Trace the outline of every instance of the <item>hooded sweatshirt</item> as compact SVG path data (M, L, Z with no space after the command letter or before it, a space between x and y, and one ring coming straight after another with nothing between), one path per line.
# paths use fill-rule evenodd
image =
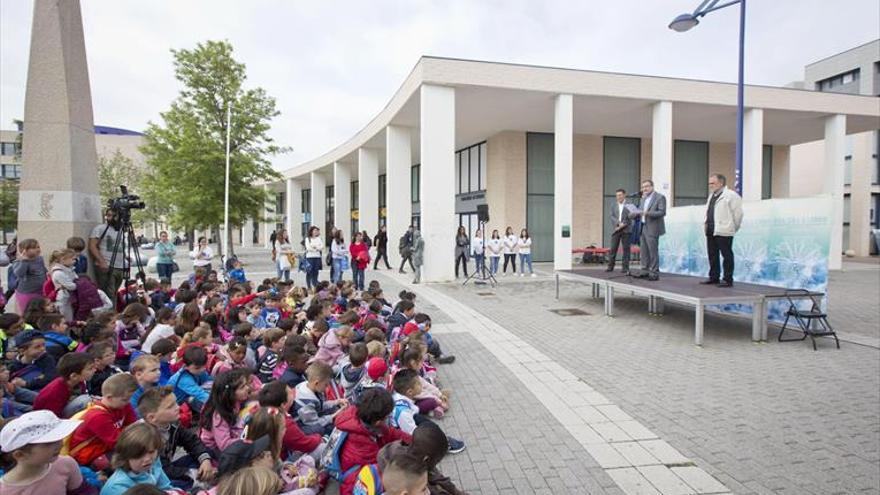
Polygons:
M411 443L411 436L401 431L390 428L385 422L378 428L374 428L365 424L357 417L357 407L348 407L335 417L335 427L348 433L347 439L341 449L340 456L341 470L344 472L355 466L376 463L380 448L399 439L405 443ZM350 494L357 477L350 476L343 481L340 491L341 495Z
M331 329L322 336L318 343L318 350L314 357L311 358L310 362L320 361L325 363L332 367L336 365L339 360L344 354L343 347L336 334L336 329Z

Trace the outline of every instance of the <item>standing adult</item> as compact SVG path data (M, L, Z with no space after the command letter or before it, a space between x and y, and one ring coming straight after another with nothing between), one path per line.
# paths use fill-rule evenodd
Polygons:
M96 282L99 288L110 298L114 298L124 278L123 268L127 262L125 253L121 242L112 267L110 265L117 239L117 231L113 224L115 223L115 214L111 208L105 211L104 218L105 222L94 227L89 236L88 249L94 265Z
M527 229L523 228L521 232L520 236L517 242L517 248L520 260L520 275L521 277L525 276L525 271L526 265L528 262L529 271L531 276L534 277L535 275L533 271L531 252L532 240Z
M365 286L365 271L369 264L370 259L369 252L369 246L364 240L363 233L356 233L354 241L349 248L351 256L351 265L355 287L358 290L364 290Z
M717 173L710 176L708 182L710 194L707 200L707 209L705 223L705 232L707 240L707 249L710 267L708 280L702 281L701 284L716 284L720 287L729 287L733 286L734 256L732 249L733 237L740 228L743 216L742 199L736 192L726 187L726 176ZM719 252L723 259L723 279L719 279L721 272L719 261Z
M291 269L293 265L292 261L294 250L286 230L282 229L276 238L277 250L275 253L275 259L278 278L285 281L289 281L290 277Z
M503 251L503 242L497 229L493 229L491 238L486 243L490 265L490 271L493 276L497 273L499 264Z
M666 197L655 191L653 181L647 179L642 182L641 187L642 198L641 209L630 214L631 219L638 216L642 216L642 227L640 241L641 270L637 278L645 278L651 281L659 280L659 254L658 249L659 237L665 234Z
M276 243L278 235L276 230L273 230L270 235L270 243L272 251L275 252L276 250Z
M376 248L376 257L374 263L373 269L376 270L380 259L383 259L387 269L391 269L388 258L387 251L387 243L388 239L387 234L387 229L385 225L382 225L373 240L373 244Z
M400 238L398 247L401 258L401 262L398 273L405 274L404 267L405 263L408 261L412 269L415 270L415 267L413 263L412 257L413 237L414 227L410 225L404 235Z
M7 270L7 287L4 295L7 302L12 296L16 287L16 279L13 270ZM15 261L18 253L17 244L17 236L12 239L5 252L10 264Z
M415 276L413 281L414 285L420 283L421 273L421 268L423 264L424 243L419 230L412 230L412 247L411 252L412 258L411 262L414 267Z
M467 267L468 259L468 254L470 242L468 235L466 233L464 226L459 226L455 238L455 277L459 279L459 265L463 266L464 276L468 277Z
M503 240L503 252L504 256L503 271L505 277L507 274L508 263L512 264L512 273L516 275L516 258L518 241L511 226L506 227L505 236Z
M330 247L334 238L339 230L335 226L331 226L328 230L324 246ZM324 261L328 266L330 270L330 277L333 281L336 277L335 269L332 260L332 252L328 251L328 252Z
M176 252L176 248L172 242L170 242L167 231L161 231L159 235L159 241L156 245L156 249L158 257L156 265L159 279L170 283L174 269L174 259Z
M610 251L606 271L611 273L614 269L618 248L622 244L622 271L625 275L629 273L630 254L630 239L632 231L632 222L627 211L626 202L626 193L624 189L617 189L615 193L616 200L610 211L610 217L612 231Z
M347 269L344 265L348 259L349 252L349 248L345 243L343 232L341 230L337 230L331 242L330 249L331 247L332 269L331 280L333 283L337 283L342 280L344 270Z
M365 230L361 232L362 234L363 241L366 245L369 251L370 246L372 246L372 240L367 231Z
M214 255L213 249L209 246L207 238L202 236L197 239L198 244L195 250L190 253L190 256L193 260L193 264L194 268L200 268L204 270L206 276L213 271L212 266L212 262Z
M308 229L308 237L304 240L305 256L309 264L309 269L307 273L307 288L311 289L317 286L318 282L318 275L322 267L322 251L325 245L320 233L320 229L313 225Z
M471 244L471 251L475 261L475 268L476 272L482 274L484 269L485 262L484 241L481 230L477 229L474 234L474 237Z

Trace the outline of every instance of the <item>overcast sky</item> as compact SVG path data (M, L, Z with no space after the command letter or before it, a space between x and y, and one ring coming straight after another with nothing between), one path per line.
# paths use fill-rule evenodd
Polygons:
M141 130L167 108L180 89L173 76L171 48L191 48L200 40L227 39L234 45L236 58L247 65L248 86L261 86L277 99L281 114L273 123L272 136L295 150L273 161L282 170L324 153L352 136L383 108L422 54L429 55L585 69L729 81L736 80L738 10L735 6L708 15L696 29L682 35L666 28L673 16L694 9L700 0L603 1L591 0L554 1L514 0L361 1L217 0L83 0L82 10L96 124ZM880 2L876 0L749 0L747 20L746 83L778 86L802 78L804 65L879 37ZM22 118L33 1L3 0L0 4L0 127L10 129L12 119Z

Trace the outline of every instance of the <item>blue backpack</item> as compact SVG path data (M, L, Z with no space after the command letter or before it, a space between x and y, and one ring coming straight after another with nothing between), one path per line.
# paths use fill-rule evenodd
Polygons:
M363 466L359 465L352 466L348 470L342 471L340 454L343 446L348 436L348 432L335 428L331 434L326 448L322 456L319 468L324 470L334 479L341 483L351 474L357 472Z

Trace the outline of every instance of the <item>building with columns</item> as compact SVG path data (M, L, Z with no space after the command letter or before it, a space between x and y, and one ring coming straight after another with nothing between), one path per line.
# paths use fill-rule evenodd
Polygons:
M283 172L285 180L264 186L277 195L275 224L247 225L241 237L268 244L269 232L283 226L297 239L308 225L341 227L348 240L353 230L365 230L373 235L381 224L387 225L392 262L396 256L397 241L411 223L419 227L425 240L424 280L441 281L454 279L454 233L460 224L472 232L477 228L477 204L489 205L488 231L528 228L532 236L534 261L552 262L555 269L571 268L573 247L606 244L611 232L605 218L617 188L636 193L641 178L651 178L673 207L705 202L709 173L718 172L735 177L736 84L431 57L422 57L383 110L346 142L322 155ZM822 158L822 191L839 197L835 214L842 219L844 166L846 135L880 129L880 109L875 98L777 87L746 86L743 188L745 201L791 196L791 146L824 138L826 144ZM835 251L841 252L839 231Z

